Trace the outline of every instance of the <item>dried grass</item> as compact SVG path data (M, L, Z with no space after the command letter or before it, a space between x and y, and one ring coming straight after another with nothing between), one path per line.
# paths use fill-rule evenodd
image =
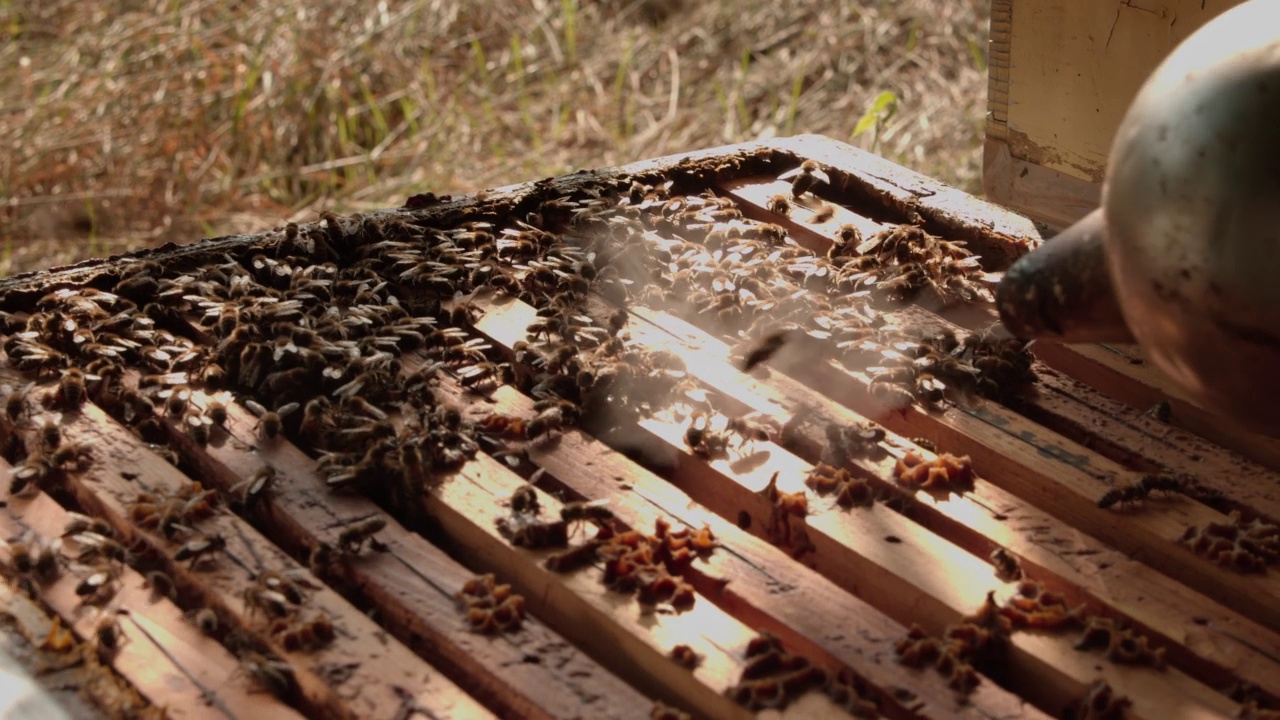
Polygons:
M400 204L407 193L466 191L737 141L813 131L846 141L876 97L887 90L897 97L896 114L852 142L966 189L978 189L984 104L987 3L980 0L890 0L843 3L825 0L694 2L690 0L418 0L410 2L323 0L308 3L6 0L0 14L0 105L0 274L46 266L147 244L277 226L287 218Z

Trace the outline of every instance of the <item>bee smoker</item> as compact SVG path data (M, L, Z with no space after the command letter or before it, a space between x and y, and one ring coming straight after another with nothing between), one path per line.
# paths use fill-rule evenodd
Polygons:
M1182 42L1148 78L1130 106L1113 141L1099 208L1009 267L996 292L997 307L1006 330L1021 337L1062 342L1137 342L1151 361L1200 406L1268 434L1280 435L1280 219L1280 138L1275 123L1280 114L1280 32L1274 1L1252 0L1219 15Z

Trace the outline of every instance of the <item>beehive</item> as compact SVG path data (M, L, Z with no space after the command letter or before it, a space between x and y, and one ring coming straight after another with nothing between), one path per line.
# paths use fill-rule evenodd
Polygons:
M141 253L3 280L4 384L6 603L32 619L20 625L45 663L82 664L88 698L139 715L274 717L746 717L751 715L933 717L1261 716L1280 699L1280 606L1275 603L1280 454L1274 441L1239 433L1167 391L1130 348L1027 345L995 330L989 289L1003 267L1040 241L1028 221L840 143L807 135L580 173L461 198L414 196L402 208Z

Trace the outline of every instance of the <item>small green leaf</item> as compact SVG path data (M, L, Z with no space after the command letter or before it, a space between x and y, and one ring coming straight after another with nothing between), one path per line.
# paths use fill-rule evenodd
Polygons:
M898 97L891 91L883 91L876 97L855 126L852 137L857 137L874 128L877 124L888 120L896 109Z

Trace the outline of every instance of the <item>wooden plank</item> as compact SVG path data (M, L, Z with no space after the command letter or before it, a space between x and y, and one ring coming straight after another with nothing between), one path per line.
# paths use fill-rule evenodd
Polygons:
M609 591L600 580L585 573L559 574L547 570L540 561L553 552L518 549L499 533L494 520L510 512L504 502L526 481L489 456L480 454L426 496L426 509L452 543L451 549L466 562L495 572L527 598L529 610L647 694L705 717L746 718L752 715L724 695L741 674L745 648L755 630L728 615L700 594L689 611L671 614L645 610L634 598ZM678 643L690 646L703 660L692 672L669 660L668 654ZM553 518L561 505L555 498L539 492L539 505Z
M943 679L930 673L920 674L889 661L893 643L906 629L813 571L792 564L784 552L740 529L735 523L704 509L675 485L630 460L584 432L574 431L560 437L553 445L526 448L529 461L549 474L539 485L554 481L574 497L613 500L610 509L630 527L649 528L659 519L674 520L690 528L708 527L726 550L691 566L684 575L700 592L752 626L766 628L793 644L808 657L846 666L883 691L881 702L926 716L951 716L965 711ZM533 415L533 400L504 385L493 392L486 401L478 405L454 382L445 379L437 388L442 399L475 418L493 411L524 418ZM970 710L991 718L1012 712L1027 718L1037 712L986 684L969 700ZM829 617L844 617L845 630L836 637L829 633Z
M824 351L820 343L811 356L780 369L804 374L796 378L840 402L881 422L885 427L906 436L927 436L954 453L970 455L981 472L1036 506L1051 512L1066 522L1123 551L1138 555L1156 569L1275 630L1280 622L1280 610L1264 598L1280 591L1280 577L1269 575L1246 576L1211 563L1176 544L1188 527L1226 520L1222 514L1194 503L1168 504L1156 511L1130 515L1124 524L1114 522L1115 512L1098 509L1096 499L1116 482L1135 481L1138 475L1068 440L1047 431L998 404L979 398L964 406L952 406L942 413L926 413L916 405L887 413L882 401L872 395L867 374L850 371L833 361L819 361ZM661 249L666 241L652 232L644 237Z
M1161 401L1169 401L1172 410L1170 423L1236 452L1273 470L1280 470L1280 441L1257 433L1201 408L1193 403L1155 368L1143 360L1140 354L1131 350L1099 345L1064 345L1053 343L1037 343L1035 353L1041 361L1108 395L1137 408L1148 408Z
M1039 362L1033 367L1041 379L1041 388L1057 388L1076 401L1065 406L1054 402L1052 394L1040 394L1026 399L1015 409L1058 432L1065 431L1072 440L1092 448L1096 440L1101 453L1132 468L1148 470L1165 468L1191 473L1205 485L1221 491L1249 508L1247 512L1280 519L1280 473L1249 463L1221 448L1182 432L1178 443L1169 443L1170 425L1139 417L1153 403L1126 408L1089 386L1067 378L1059 379L1057 366L1070 373L1082 359L1064 355L1054 368ZM785 189L785 181L746 179L720 184L729 194L743 204L744 213L757 219L782 225L800 245L825 255L841 225L852 223L867 237L890 226L831 203L832 218L823 224L810 223L814 206L796 204L786 218L767 211L769 197ZM984 329L999 320L989 304L949 310L942 319L913 306L892 314L911 324L914 318L927 325L945 325L949 319L971 329ZM1115 420L1122 414L1133 419L1126 421L1123 447L1116 447L1108 438L1115 437L1102 428L1119 429ZM1035 352L1055 355L1062 346L1037 342ZM1112 357L1122 369L1136 366L1131 361ZM1267 450L1274 442L1257 443L1259 450ZM1219 427L1212 435L1235 435ZM1134 351L1129 349L1121 358L1132 358ZM1069 391L1061 385L1071 381Z
M826 165L847 175L840 192L851 199L870 190L856 190L859 183L874 190L873 195L883 201L880 221L901 221L894 216L904 205L932 218L946 218L943 228L951 231L955 239L968 240L976 252L988 255L998 269L1005 268L1010 260L1042 242L1039 231L1025 218L976 199L915 172L829 139L808 137L783 140L782 145L820 160ZM1280 470L1280 440L1260 435L1194 405L1162 375L1139 357L1097 345L1069 346L1041 342L1036 354L1043 362L1122 401L1143 408L1168 399L1175 407L1174 423L1272 469Z
M904 624L918 623L936 634L980 605L987 591L998 587L953 582L955 577L978 578L990 572L987 564L899 515L879 507L877 512L861 512L857 522L850 522L848 513L811 507L806 523L815 551L809 557L821 573ZM662 440L677 459L676 481L698 501L728 519L744 509L754 517L769 517L771 506L760 492L776 472L781 491L800 492L812 466L770 442L757 443L754 451L765 458L755 462L749 471L735 469L735 462L725 459L705 463L692 458L683 442L684 426L654 419L640 421L639 428ZM1083 695L1097 676L1093 659L1076 652L1066 642L1016 633L1012 639L1019 686L1041 707L1062 707ZM1227 712L1227 700L1175 670L1155 681L1149 673L1112 673L1107 677L1114 687L1142 704L1140 712L1155 718L1190 706ZM483 303L484 314L476 329L508 349L524 338L524 329L535 317L534 309L516 300ZM634 338L647 347L669 346L647 338ZM718 375L737 374L719 369Z
M501 715L528 718L552 717L648 718L649 701L534 618L528 617L518 632L487 638L472 633L462 621L454 596L475 574L418 535L390 518L378 537L387 550L340 565L337 586L353 588L378 611L380 624L460 686ZM269 466L277 478L272 492L254 506L254 523L276 542L301 557L322 542L334 546L345 521L381 514L381 508L363 496L328 492L314 460L285 439L267 443L240 440L257 437L256 418L238 403L230 402L227 406L226 437L200 448L169 419L171 441L186 461L199 469L202 481L225 492Z
M195 570L173 559L163 540L130 524L127 508L140 490L177 493L191 482L93 404L86 404L79 412L62 414L60 418L32 407L30 417L34 425L17 427L34 447L36 428L47 418L61 423L64 442L83 442L93 449L93 462L85 472L66 476L66 487L86 511L108 520L122 537L150 548L178 587L199 597L204 606L216 608L229 630L247 634L292 665L299 692L292 699L309 717L349 717L392 716L408 700L443 715L462 712L485 718L487 711L397 641L390 640L380 628L242 521L223 509L200 524L200 532L218 534L226 540L228 549L204 570ZM310 653L285 653L250 614L242 595L253 587L257 573L271 570L287 573L314 587L307 594L305 610L326 615L338 629L339 641ZM27 379L7 369L0 371L0 380L17 387ZM31 398L52 391L54 386L38 386Z
M910 516L976 555L984 556L1001 547L1018 557L1029 574L1094 612L1123 618L1167 644L1171 660L1196 676L1217 678L1216 685L1228 686L1230 673L1267 688L1280 697L1280 635L1235 613L1030 505L1022 499L979 477L970 491L940 498L918 490ZM817 459L827 442L823 429L830 424L848 427L869 421L782 373L771 372L766 383L737 372L727 361L731 348L677 317L632 306L631 336L643 342L658 342L661 336L680 341L691 374L710 388L779 423L809 461ZM881 459L854 458L854 466L883 490L890 489L895 459L892 453ZM900 435L887 433L886 444L898 452L916 445ZM802 423L793 422L798 412L809 419Z
M81 579L70 572L62 572L54 581L39 585L40 599L60 616L63 622L91 647L96 647L94 638L98 624L114 615L125 639L118 652L103 657L148 700L174 718L298 718L303 717L271 695L259 692L242 680L237 680L239 661L214 640L202 634L169 599L154 592L143 577L128 567L120 575L120 589L112 603L100 612L85 612L74 589ZM0 515L0 535L14 540L31 532L31 541L47 545L62 537L70 515L44 492L28 497L10 495L7 482L0 489L5 509ZM8 477L14 468L0 458L0 475Z

